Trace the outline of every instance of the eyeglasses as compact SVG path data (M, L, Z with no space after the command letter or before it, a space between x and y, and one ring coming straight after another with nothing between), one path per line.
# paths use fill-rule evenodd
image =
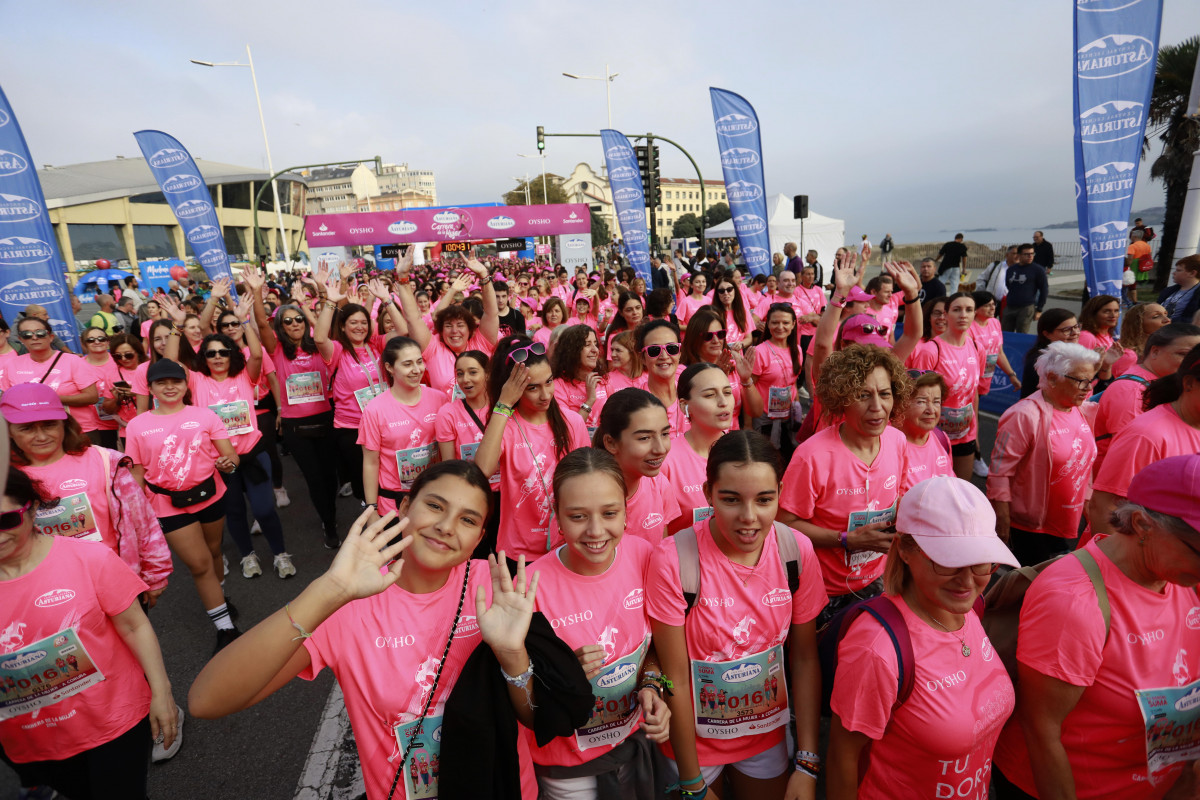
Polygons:
M121 360L128 360L137 358L137 354L134 352L130 352L126 353L114 353L112 357Z
M731 294L735 292L735 288L731 286L729 287L718 288L717 291L718 294Z
M710 331L703 333L704 341L712 341L718 339L724 341L727 335L727 329L721 329L714 331Z
M643 352L650 358L658 358L664 349L669 356L675 356L680 353L681 347L679 343L669 343L664 345L649 345L642 348Z
M878 323L864 323L855 327L859 329L865 334L870 334L877 333L882 336L886 336L889 330L889 326L877 324Z
M222 348L220 349L211 349L205 351L205 356L207 359L222 358L229 358L232 352L230 349Z
M966 567L947 567L939 564L931 559L928 555L921 551L923 556L928 560L934 573L940 576L947 577L955 576L963 569L969 569L973 575L981 577L988 576L996 572L999 565L995 563L989 563L977 564Z
M23 340L42 339L49 337L51 333L43 328L38 330L25 330L18 333L19 338Z
M238 321L227 321L220 324L221 329L230 328L234 328L241 327L242 323Z
M19 526L22 522L25 514L32 506L32 502L27 502L18 509L0 513L0 530L7 531L12 530Z
M290 317L282 317L281 320L282 324L287 325L301 323L305 321L303 316L294 316Z
M89 344L96 343L104 343L108 341L107 337L87 337L84 341Z
M545 345L539 342L535 342L527 346L515 349L509 353L508 358L512 361L518 363L525 363L531 355L536 356L540 356L546 354L546 349Z
M1077 323L1071 326L1056 328L1055 332L1065 335L1081 332L1081 324Z
M1062 375L1061 377L1073 382L1082 390L1089 389L1092 383L1092 378L1079 378L1068 375Z
M910 369L906 371L910 378L915 380L921 376L936 371L934 370L928 370Z

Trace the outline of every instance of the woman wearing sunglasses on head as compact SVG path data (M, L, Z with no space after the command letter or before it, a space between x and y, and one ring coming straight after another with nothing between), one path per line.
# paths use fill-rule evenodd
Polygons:
M726 343L728 334L725 321L717 311L708 305L695 311L684 332L681 347L681 364L710 363L722 369L726 374L732 388L734 401L732 429L739 429L744 398L746 402L746 411L751 419L761 416L764 407L757 393L748 391L752 385L753 356L751 352L730 349Z
M111 449L116 449L118 424L116 417L104 408L104 398L110 395L113 381L117 380L116 365L110 354L110 339L103 329L96 327L88 327L81 336L84 352L84 359L95 371L97 378L97 389L100 397L95 404L79 408L79 414L86 420L83 424L89 438L95 443Z
M37 317L24 317L17 324L18 337L28 352L14 357L6 362L0 380L0 392L22 383L41 383L51 387L74 418L79 422L85 433L96 426L86 415L82 408L93 406L99 399L98 385L101 376L85 359L72 353L56 352L51 347L53 333L49 323Z
M0 702L0 742L5 760L15 768L21 785L46 787L73 798L145 798L152 744L157 742L170 749L177 742L180 721L157 639L138 601L148 586L107 548L37 532L34 519L38 506L51 499L27 475L9 466L4 497L0 498L0 602L7 624L4 661L39 665L37 690L23 673L17 683L10 672ZM44 691L48 682L56 691Z
M828 797L832 800L872 800L888 798L988 797L992 752L1016 702L1012 682L987 637L974 607L1000 563L1016 567L1017 561L996 535L993 515L983 494L971 484L953 477L936 477L919 483L901 499L884 579L886 595L876 603L889 603L906 625L913 653L914 687L908 698L899 694L900 665L892 635L868 613L859 614L843 628L831 701L833 716L828 761Z
M475 455L475 462L484 473L490 475L499 467L501 475L501 493L505 500L500 512L497 547L513 555L525 555L531 558L543 555L551 547L552 481L555 466L570 450L590 445L586 426L579 414L565 413L554 398L554 382L544 346L521 336L509 336L499 342L488 371L488 396L496 399L484 435Z

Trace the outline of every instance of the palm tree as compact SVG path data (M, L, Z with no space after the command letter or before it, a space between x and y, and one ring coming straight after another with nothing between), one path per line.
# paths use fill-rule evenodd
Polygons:
M1166 206L1156 274L1156 288L1164 289L1173 267L1172 260L1189 184L1194 153L1200 148L1200 120L1189 116L1187 105L1200 42L1200 36L1194 36L1178 44L1161 47L1158 52L1154 88L1149 110L1147 140L1156 135L1163 143L1162 151L1151 166L1150 177L1164 182Z

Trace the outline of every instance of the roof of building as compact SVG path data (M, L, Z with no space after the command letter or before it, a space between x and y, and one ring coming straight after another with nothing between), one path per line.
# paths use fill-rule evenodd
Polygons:
M681 178L674 178L660 177L660 183L665 184L682 184L699 185L699 179ZM706 186L724 186L724 180L717 180L709 179L704 181Z
M143 194L159 192L159 188L145 160L140 158L117 158L117 159L64 166L47 166L37 172L49 208L57 208ZM270 177L269 173L251 168L196 159L196 164L209 186L252 181L264 181ZM295 173L286 173L281 179L305 182L305 178Z

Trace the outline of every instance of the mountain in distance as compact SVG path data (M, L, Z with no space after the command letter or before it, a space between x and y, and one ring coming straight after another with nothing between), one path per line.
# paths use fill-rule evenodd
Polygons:
M1131 212L1129 220L1131 225L1134 219L1141 218L1149 227L1161 228L1165 217L1165 206L1157 206ZM1073 219L1066 221L1041 227L1041 229L1074 229L1078 227L1077 219Z

